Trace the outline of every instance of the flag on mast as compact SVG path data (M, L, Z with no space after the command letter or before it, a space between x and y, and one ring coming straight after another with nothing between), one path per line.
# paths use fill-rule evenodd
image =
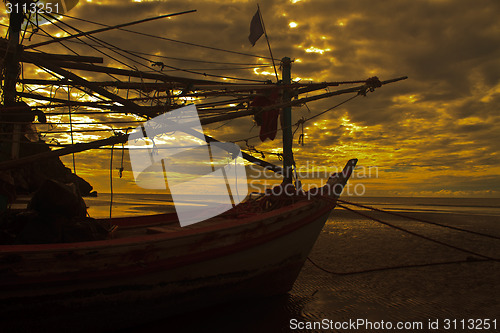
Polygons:
M257 41L264 33L264 29L261 21L260 14L260 9L258 9L256 13L253 17L251 21L250 28L250 34L248 38L253 47Z

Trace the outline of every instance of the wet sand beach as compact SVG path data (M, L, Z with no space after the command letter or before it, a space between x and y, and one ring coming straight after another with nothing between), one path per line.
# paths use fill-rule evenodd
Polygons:
M500 319L499 289L500 263L491 261L483 262L474 261L475 256L428 241L362 218L353 217L354 213L336 209L329 223L325 226L309 257L323 268L338 272L352 272L389 267L469 260L462 263L410 268L392 269L348 275L336 275L323 272L309 262L306 263L290 294L307 298L300 315L309 322L326 318L337 321L364 319L372 321L407 321L422 322L425 329L429 320L439 319L442 331L474 331L465 329L445 329L445 319L455 320L482 319ZM498 258L500 247L500 240L475 235L377 213L370 213L369 215L437 240L488 256ZM495 216L429 213L405 213L419 218L494 235L500 236L499 218ZM491 332L495 330L481 330Z

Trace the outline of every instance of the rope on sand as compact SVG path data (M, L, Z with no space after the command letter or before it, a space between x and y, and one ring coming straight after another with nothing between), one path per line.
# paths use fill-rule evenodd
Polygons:
M338 206L345 209L353 212L359 215L363 216L372 220L388 226L395 229L402 231L421 238L425 239L444 246L463 252L477 256L486 259L500 262L500 259L493 258L485 255L479 254L479 253L462 248L443 242L434 239L411 231L380 220L363 213L359 212L338 203Z
M390 266L370 269L357 271L347 272L337 272L326 269L322 267L307 256L307 260L317 268L327 273L337 275L343 276L350 275L354 275L366 273L379 272L383 271L400 269L411 268L415 268L433 266L447 265L454 264L468 263L479 262L488 262L493 261L488 259L471 259L455 261L441 262L436 263L414 264L406 265Z
M342 208L348 210L371 220L410 234L433 242L462 252L476 256L477 257L470 257L465 260L431 263L403 265L383 267L358 271L346 272L336 272L322 267L307 256L307 260L317 268L327 273L337 275L351 275L383 271L399 269L423 267L443 265L457 264L477 262L500 262L500 259L494 258L472 251L443 242L411 231L380 220L358 211L356 211L344 205L338 204L337 205ZM392 212L386 211L372 207L353 203L338 199L338 201L344 203L393 215L418 221L418 222L427 223L460 231L475 234L481 236L488 237L496 239L500 239L500 237L450 226L445 225L434 222L419 219ZM476 258L478 257L483 259Z
M446 225L417 218L397 213L383 210L373 207L359 204L350 202L344 200L338 199L338 201L347 204L352 205L371 210L381 212L392 215L424 223L436 225L442 227L473 234L500 240L500 237L470 230L460 228Z

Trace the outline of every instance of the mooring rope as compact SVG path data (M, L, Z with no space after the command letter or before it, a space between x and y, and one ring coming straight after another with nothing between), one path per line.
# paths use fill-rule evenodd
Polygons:
M109 174L110 192L110 197L109 216L110 221L112 218L113 196L113 157L114 143L111 147L110 158Z
M340 204L336 204L340 207L372 220L390 227L407 233L430 241L450 248L486 259L494 261L500 261L500 259L493 258L479 253L462 248L440 241L414 232L392 224L375 218L361 212L352 209Z
M482 254L459 247L428 237L394 225L388 222L382 221L363 213L337 203L337 206L367 218L371 220L410 234L433 242L453 249L473 255L482 259L471 257L464 260L430 263L402 265L382 267L357 271L345 272L338 272L327 269L316 263L309 257L306 258L311 264L322 271L327 273L341 276L377 272L400 269L413 268L457 264L479 262L500 262L500 259L493 258ZM434 222L423 220L400 214L383 210L368 206L353 203L343 200L338 199L338 201L344 203L393 215L400 217L406 218L420 222L432 224L439 226L444 227L463 232L466 232L496 239L500 239L500 238L496 236L473 231L445 225Z
M401 217L420 222L430 224L436 225L442 227L464 232L500 240L499 236L492 235L474 231L446 225L435 222L430 221L417 218L389 211L379 209L374 207L363 205L357 203L349 202L344 200L338 199L338 202L343 202L341 203L352 205L371 210L385 213L396 216Z
M472 259L455 261L441 262L434 263L414 264L405 265L391 266L376 268L357 271L345 272L337 272L326 269L322 267L318 264L313 261L310 257L307 257L307 260L317 268L327 273L331 274L344 276L349 275L353 275L366 273L379 272L383 271L410 268L415 268L433 266L447 265L456 264L478 262L488 262L493 261L488 259Z

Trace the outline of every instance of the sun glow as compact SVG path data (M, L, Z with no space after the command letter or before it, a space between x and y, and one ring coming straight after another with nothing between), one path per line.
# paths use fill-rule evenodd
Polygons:
M259 75L269 75L273 76L276 75L272 72L266 71L264 70L259 72L259 68L254 68L253 70L254 74Z
M347 115L345 115L340 119L341 121L342 126L344 126L351 134L354 132L359 132L363 131L367 128L369 127L365 126L359 126L352 123Z
M306 49L305 48L305 52L310 53L318 53L322 55L324 52L328 52L331 51L331 48L321 49L312 46Z
M419 96L415 94L410 94L412 95L402 95L396 96L392 98L392 102L396 104L412 104L418 101L419 100Z

